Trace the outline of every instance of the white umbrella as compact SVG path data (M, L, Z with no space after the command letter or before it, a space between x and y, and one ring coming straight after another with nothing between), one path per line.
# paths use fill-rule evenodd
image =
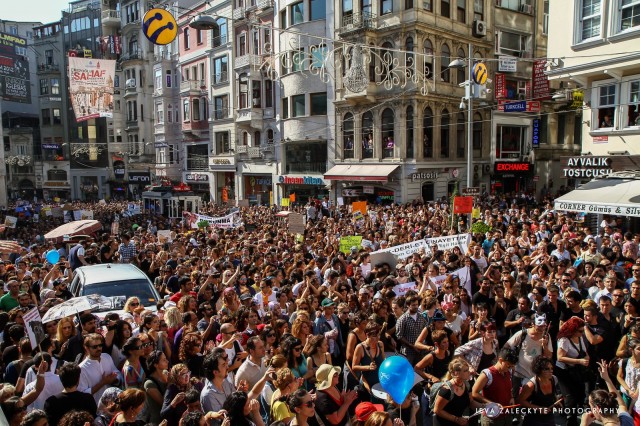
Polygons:
M96 294L83 296L73 298L58 305L54 306L48 310L42 319L42 323L54 321L86 311L90 311L97 308L103 308L110 309L113 305L112 299Z

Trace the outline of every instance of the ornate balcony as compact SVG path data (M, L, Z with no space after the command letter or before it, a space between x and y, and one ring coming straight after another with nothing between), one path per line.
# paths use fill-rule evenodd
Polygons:
M260 55L246 54L247 55L240 56L235 59L234 69L237 70L248 67L252 69L259 69L262 63L262 58Z
M180 95L191 95L198 96L207 93L206 87L205 80L190 80L181 82L180 87Z
M103 10L102 15L101 24L108 26L120 26L121 22L120 15L120 10Z
M339 29L340 36L344 37L345 36L357 32L369 30L377 30L378 24L377 16L374 14L366 12L360 13L353 13L342 18L342 25Z

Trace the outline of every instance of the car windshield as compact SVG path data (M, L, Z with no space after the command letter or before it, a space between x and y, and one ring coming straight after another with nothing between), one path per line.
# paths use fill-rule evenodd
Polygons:
M143 306L148 307L156 305L157 299L148 282L144 280L128 280L124 281L114 281L94 284L84 287L81 295L98 294L107 297L114 297L123 296L127 299L134 296L139 298ZM106 311L111 309L101 309L96 312Z

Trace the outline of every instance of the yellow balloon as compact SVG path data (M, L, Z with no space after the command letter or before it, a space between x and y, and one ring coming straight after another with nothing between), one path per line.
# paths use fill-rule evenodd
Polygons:
M177 36L178 27L175 19L171 13L164 9L155 8L146 12L143 19L143 32L146 37L151 43L159 45L165 45L171 43Z

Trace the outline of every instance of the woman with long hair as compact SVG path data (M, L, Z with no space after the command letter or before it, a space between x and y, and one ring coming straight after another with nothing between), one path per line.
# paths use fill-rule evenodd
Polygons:
M461 356L468 362L472 369L472 373L479 372L493 365L497 359L499 348L497 337L497 330L495 322L486 321L479 326L480 333L479 337L457 348L454 353L454 356Z
M308 371L312 372L313 376L309 377L309 382L314 382L315 373L320 365L325 364L332 364L330 352L329 354L329 345L325 335L314 335L309 339L308 350L304 351L303 352L306 357Z
M146 360L149 373L144 383L144 390L146 395L147 417L147 421L154 424L159 424L161 420L160 415L164 398L164 394L167 388L168 382L167 370L169 367L169 363L168 359L164 353L156 350L149 355Z
M187 366L191 373L192 377L196 377L200 378L204 376L203 366L204 356L202 353L203 340L200 334L196 332L189 332L181 340L179 351L179 361Z
M433 426L443 426L466 425L469 421L462 416L468 414L469 408L473 409L480 408L480 404L470 397L470 391L467 384L470 378L470 366L463 358L455 358L450 362L445 384L441 386L436 397L434 408Z
M122 320L117 320L113 326L114 332L109 351L109 344L107 348L111 356L116 367L121 368L126 360L126 356L123 351L123 347L126 342L132 335L132 327L129 322Z
M583 366L583 371L589 367L589 356L587 353L587 343L583 336L585 328L585 324L584 320L578 317L572 317L561 326L557 336L558 340L556 365L561 391L565 395L564 406L573 410L567 417L567 426L575 426L579 423L575 412L582 404L585 398L585 383L586 377L580 378L579 374L573 374L568 370L577 366Z
M171 357L171 346L165 332L161 332L160 327L161 322L158 316L154 313L147 313L142 316L141 323L139 329L139 333L146 333L151 341L153 342L155 348L164 352L168 359Z
M264 344L265 350L265 357L268 359L272 358L276 354L280 353L279 342L277 339L276 332L273 327L266 325L260 333L260 337Z
M307 381L314 373L308 370L306 358L303 353L303 349L302 342L298 339L292 336L285 339L282 345L282 353L288 361L288 367L296 378L302 378L304 381L304 387L306 388Z
M289 410L293 416L289 426L308 426L308 420L314 417L315 413L315 403L312 395L303 389L298 389L288 398L287 402Z
M557 402L559 392L558 379L553 374L553 361L549 358L545 357L541 355L535 358L532 364L532 370L535 376L524 383L516 402L526 409L530 409L524 417L523 426L555 426L555 421L554 416L551 410Z
M627 406L629 406L635 400L635 407L634 411L640 416L640 403L637 402L640 392L640 340L633 339L629 345L631 350L631 356L621 359L618 366L617 380L620 385L620 390Z
M291 327L291 334L295 337L300 340L303 347L308 349L308 342L309 336L313 335L313 328L310 322L308 315L306 315L306 311L298 311L298 314Z
M57 325L56 339L59 345L59 350L56 355L59 359L63 359L64 354L68 347L68 342L71 337L75 336L77 331L71 318L68 317L60 319Z
M337 387L341 370L340 368L325 363L316 370L316 411L319 418L324 425L341 426L345 426L349 420L349 409L352 403L357 399L358 395L356 391L351 390L344 393L339 391Z
M173 342L176 333L182 326L182 316L178 308L174 306L172 306L165 311L163 319L167 325L167 337L169 340L169 342Z
M140 319L140 309L142 305L138 297L133 296L128 298L125 303L123 310L123 314L121 317L126 320L136 325L139 325Z
M185 401L185 393L194 387L201 391L201 384L192 384L190 371L186 365L182 364L176 364L171 369L168 378L168 385L164 394L164 398L160 417L164 420L166 419L169 425L177 424L187 408Z
M640 317L640 302L633 298L629 298L628 300L624 302L624 313L620 321L622 332L622 334L626 334L630 332L631 327L637 323L637 318Z
M354 353L352 365L352 371L361 373L361 381L373 399L372 387L379 383L378 374L378 369L385 358L383 343L379 340L380 328L375 321L369 321L365 327L366 339L361 343L357 345Z
M147 423L143 420L139 420L138 417L143 410L146 398L144 391L137 389L126 389L115 399L115 407L119 412L114 418L112 422L112 426L142 426Z
M248 401L248 397L246 392L236 391L226 398L222 408L226 411L227 415L226 421L235 426L265 426L261 416L260 415L260 405L256 399Z
M144 349L138 337L130 337L123 346L123 353L126 358L126 360L122 368L122 372L124 380L124 385L126 389L134 388L139 389L143 388L143 386L145 379L145 374L141 359Z

